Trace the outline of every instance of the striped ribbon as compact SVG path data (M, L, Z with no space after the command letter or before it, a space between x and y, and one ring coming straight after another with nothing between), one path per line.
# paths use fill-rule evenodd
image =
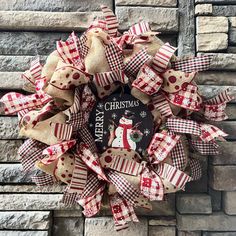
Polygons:
M128 31L128 34L135 35L140 35L147 32L150 32L151 30L149 23L144 21L142 21L138 23L131 26Z
M178 48L173 47L168 43L166 43L158 50L153 59L152 66L158 73L163 73L167 68L171 58L176 50Z
M117 36L118 28L119 25L118 20L112 11L112 10L107 7L108 6L102 5L101 7L103 14L104 15L107 26L108 33L110 36L115 37Z
M96 73L94 76L94 82L99 86L104 87L111 84L115 82L121 82L122 84L126 84L128 83L128 79L125 75L123 71L124 70L115 70L117 71L112 71L100 73Z
M51 123L50 125L53 131L54 136L58 138L60 140L70 140L72 136L73 128L73 126L69 124L55 123Z
M185 185L186 183L191 181L192 179L190 176L179 170L173 166L170 165L166 163L161 163L157 166L157 170L156 171L158 175L162 178L163 178L167 179L170 183L179 188L183 190L184 190Z

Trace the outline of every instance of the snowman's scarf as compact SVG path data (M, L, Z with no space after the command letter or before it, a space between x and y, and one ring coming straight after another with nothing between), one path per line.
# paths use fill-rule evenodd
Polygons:
M123 146L125 149L129 149L131 148L128 142L127 135L128 128L129 129L133 128L132 127L132 125L130 124L119 124L119 127L123 128L123 133L122 138L123 142Z

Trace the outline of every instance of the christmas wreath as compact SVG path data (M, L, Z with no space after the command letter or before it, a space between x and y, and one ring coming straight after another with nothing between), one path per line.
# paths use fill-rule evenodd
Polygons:
M103 19L96 20L79 38L73 32L66 41L58 41L55 50L48 57L43 67L38 59L32 61L30 69L23 73L22 77L27 81L23 88L31 94L25 95L15 92L6 93L1 99L1 107L5 114L18 114L20 135L28 138L18 150L24 171L35 173L32 179L39 186L61 183L66 185L62 202L69 205L78 204L83 207L83 212L86 217L92 217L100 211L104 199L108 199L113 214L116 230L127 228L129 221L138 222L134 209L138 207L152 208L150 201L163 201L166 194L185 189L186 183L201 178L201 168L199 160L194 157L193 153L198 152L203 155L219 154L217 140L222 141L228 135L211 123L228 119L225 113L226 103L233 99L228 89L209 99L205 99L199 92L198 87L194 81L198 71L208 70L212 56L204 56L179 58L174 55L176 48L167 43L163 43L157 36L158 32L152 32L148 23L141 21L122 34L118 30L118 19L108 7L102 5Z

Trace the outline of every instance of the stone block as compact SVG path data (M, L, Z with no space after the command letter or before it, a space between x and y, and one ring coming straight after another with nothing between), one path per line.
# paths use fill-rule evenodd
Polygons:
M53 231L53 235L60 236L78 236L83 235L84 221L84 219L82 218L54 218Z
M206 33L227 33L228 31L228 18L223 16L216 17L208 16L198 16L196 19L197 30L197 34Z
M27 70L30 68L30 64L35 58L35 56L18 56L0 55L0 71L6 71L10 72L23 71ZM46 57L44 56L40 56L40 59L42 63L45 61Z
M177 198L176 205L178 211L182 214L210 214L212 213L212 209L211 198L209 195L205 194L177 194Z
M7 185L0 185L0 193L37 193L63 193L65 188L65 185L56 185L42 186L44 187L34 185L26 184L14 185L8 184L10 185L5 184Z
M139 5L146 6L155 6L170 7L175 7L177 4L177 0L115 0L116 5L119 6L124 6L128 5L129 6L133 5L135 6Z
M220 149L221 153L218 155L212 155L210 158L210 160L211 164L216 165L236 165L236 142L220 142ZM231 116L229 112L227 112L227 113L231 119L235 119L234 118L236 114L233 112L235 112L235 109L231 109L233 110L230 112L234 113L234 116ZM235 106L233 103L232 105L230 104L229 108L233 108L231 107L235 108Z
M76 217L77 218L82 216L82 212L77 210L54 210L54 218L60 218L61 221L63 217L64 218L72 218Z
M227 134L229 135L227 136L226 139L227 140L235 141L236 139L236 123L235 121L231 121L225 120L227 121L223 121L219 123L216 122L215 125L216 125L221 129Z
M214 5L213 8L213 15L216 16L235 16L236 14L236 6L234 5L225 5L227 6L219 5Z
M6 10L10 11L14 10L21 11L50 11L48 12L55 11L62 12L67 11L71 12L70 11L74 12L79 11L95 11L100 10L100 6L101 4L105 4L106 5L112 9L113 5L113 1L111 0L90 1L84 0L80 0L78 4L78 0L69 0L71 1L63 0L39 1L25 0L1 0L0 5L0 9L2 10Z
M209 173L210 179L209 184L214 190L223 191L235 191L236 189L236 181L235 183L236 175L236 166L210 166Z
M0 162L19 162L19 157L17 153L18 149L22 144L23 142L20 140L0 140Z
M236 196L236 192L223 192L223 209L226 214L231 215L236 215L236 201L235 203Z
M235 236L236 234L236 232L203 232L203 235L201 236Z
M158 226L157 226L149 226L149 232L148 236L160 236L158 235L165 236L174 236L176 235L176 231L175 227Z
M229 17L228 20L229 18L229 23L230 27L235 28L236 26L236 16L234 17Z
M149 221L149 225L154 226L156 225L161 226L175 226L176 224L176 219L172 217L159 217L156 219L150 219Z
M0 139L19 139L18 130L18 118L16 117L0 117Z
M8 212L2 211L0 213L0 229L23 230L29 229L38 230L45 230L49 229L50 225L50 212L48 211L17 211L19 212L11 211Z
M152 30L154 30L164 32L177 32L178 30L178 9L176 8L168 8L148 7L116 7L116 13L119 19L120 25L121 30L127 29L132 25L142 20L150 22L150 23Z
M87 218L85 219L85 223L84 236L95 236L93 235L100 236L110 236L111 234L114 236L129 236L140 235L144 236L148 235L148 224L147 219L145 219L139 218L140 222L136 223L131 223L129 228L125 230L119 231L118 232L114 230L114 222L112 218L110 217L98 217L94 218Z
M221 193L221 191L217 191L211 188L209 188L208 193L211 197L212 209L214 211L220 211L221 209L222 191Z
M0 11L0 29L5 30L40 31L73 31L71 30L79 31L83 31L90 26L94 19L101 16L102 12L52 12L38 11Z
M194 11L194 0L189 0L187 5L185 1L179 1L179 6L178 4L179 10L179 25L178 44L178 54L179 56L188 55L195 55L195 35L192 33L195 32L195 24L193 19Z
M195 15L211 15L212 13L212 4L199 4L195 6Z
M204 34L197 34L196 38L197 44L197 51L207 52L212 51L219 51L227 49L228 45L228 34L224 33L208 33Z
M223 71L221 70L230 71L236 71L236 54L217 53L204 53L204 55L212 55L213 57L209 70L214 70L219 71L217 70ZM203 55L203 53L198 53L198 55Z
M178 231L178 236L201 236L201 232L199 231Z
M0 72L0 89L14 90L18 90L22 89L24 82L24 81L21 77L22 72Z
M236 216L230 216L225 214L221 212L214 212L213 214L209 215L192 215L188 214L184 215L181 215L177 213L177 226L178 230L185 231L201 231L199 230L206 231L236 231Z
M49 232L47 231L0 231L0 235L7 236L49 236Z
M229 44L232 45L236 45L236 28L230 28L229 33Z
M211 71L201 71L203 72L199 72L195 80L200 86L200 84L209 85L236 85L236 83L235 72L231 72Z
M229 46L227 50L228 53L232 53L236 54L236 46Z
M236 2L236 0L195 0L196 3L206 3L221 4L235 4Z
M10 210L17 210L15 211L22 210L53 210L76 210L80 211L80 207L79 205L75 206L67 206L61 202L62 196L64 195L60 194L11 194L9 198L9 194L0 194L0 209L5 211Z

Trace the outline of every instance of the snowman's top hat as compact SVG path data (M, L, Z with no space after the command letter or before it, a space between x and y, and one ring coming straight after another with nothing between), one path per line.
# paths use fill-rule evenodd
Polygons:
M128 110L125 110L124 115L123 116L128 119L131 119L135 117L133 116L135 116L133 112Z

